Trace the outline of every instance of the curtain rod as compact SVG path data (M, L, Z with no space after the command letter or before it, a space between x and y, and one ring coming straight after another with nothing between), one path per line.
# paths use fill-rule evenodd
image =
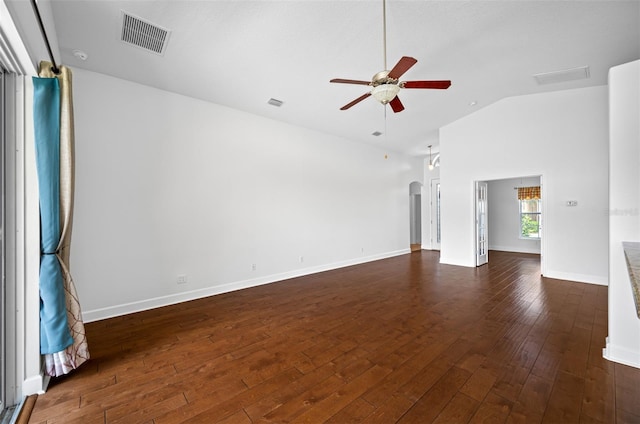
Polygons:
M56 64L51 47L49 41L38 7L35 0L31 0L31 3L40 28L41 34L47 48L48 52L52 65L52 70L56 75L60 74L60 70Z

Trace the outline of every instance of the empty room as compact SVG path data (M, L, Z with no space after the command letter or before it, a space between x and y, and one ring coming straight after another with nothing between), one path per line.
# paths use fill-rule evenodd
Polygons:
M638 423L640 412L640 1L202 0L0 0L0 67L2 71L2 289L0 293L0 423L484 423Z

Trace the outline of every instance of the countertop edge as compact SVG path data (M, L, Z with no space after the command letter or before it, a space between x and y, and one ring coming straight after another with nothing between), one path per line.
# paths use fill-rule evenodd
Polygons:
M635 302L637 316L640 318L640 242L622 242L626 261Z

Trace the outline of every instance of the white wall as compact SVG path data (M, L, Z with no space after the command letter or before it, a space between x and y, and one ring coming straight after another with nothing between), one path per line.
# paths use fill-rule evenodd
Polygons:
M622 241L640 241L640 60L631 63L612 68L609 73L610 133L610 151L609 155L610 167L610 200L609 219L610 229L609 250L610 272L608 320L609 330L605 358L640 368L640 319L637 314L622 246Z
M443 263L471 266L475 264L474 240L473 187L476 180L496 180L521 175L541 175L543 187L542 196L545 224L542 245L543 257L543 273L548 277L601 284L607 284L608 276L608 188L607 179L608 127L607 86L594 87L507 98L442 128L440 132L441 153L446 162L441 168L442 232L441 259ZM566 207L566 200L578 200L578 207Z
M540 254L540 240L524 239L520 237L520 220L519 209L520 205L515 187L528 187L540 185L540 177L526 177L488 181L488 237L489 249L503 251Z
M95 73L74 70L74 88L76 143L76 200L71 265L86 321L278 280L289 277L409 252L409 182L423 179L421 160L396 155L365 145ZM187 284L177 285L177 275L187 275Z

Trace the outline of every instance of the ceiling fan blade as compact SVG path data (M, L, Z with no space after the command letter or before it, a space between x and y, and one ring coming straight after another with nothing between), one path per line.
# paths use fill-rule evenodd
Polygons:
M425 89L446 89L450 87L452 81L446 80L436 80L434 81L407 81L402 83L402 87L412 89L412 88Z
M339 109L341 110L346 110L358 103L362 101L371 96L371 93L367 93L363 95L349 103L344 106Z
M372 83L369 81L355 80L345 79L341 79L338 78L330 80L331 83L335 83L354 84L365 85L369 85Z
M394 113L397 113L402 111L405 109L403 105L398 96L395 96L389 103Z
M413 66L417 61L415 58L404 56L398 62L394 67L388 74L388 78L397 79Z

